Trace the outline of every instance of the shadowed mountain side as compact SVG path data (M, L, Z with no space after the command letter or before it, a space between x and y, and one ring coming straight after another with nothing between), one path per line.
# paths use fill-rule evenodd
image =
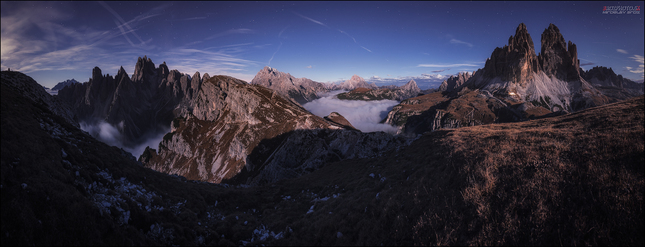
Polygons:
M384 122L399 127L402 133L411 134L420 134L424 132L445 128L451 129L462 127L504 122L512 122L537 118L546 116L553 113L540 105L535 105L529 102L504 101L491 95L488 91L472 90L465 88L458 92L437 92L405 100L391 110Z
M314 129L312 130L296 130L268 139L262 140L252 151L247 160L247 168L230 180L224 180L223 183L245 183L251 185L261 185L291 178L295 178L319 169L329 163L342 160L350 159L374 157L395 151L408 144L410 140L382 132L363 133L359 131L347 130Z
M132 147L144 141L147 135L165 130L173 118L180 116L192 110L193 101L201 87L202 80L208 80L210 76L206 73L202 78L198 71L191 77L176 70L169 70L164 61L157 68L149 57L138 58L132 77L131 78L121 66L115 77L108 74L104 75L99 67L95 67L92 71L92 77L88 82L68 85L58 92L58 98L70 105L80 121L93 125L100 121L104 121L114 126L119 126L120 132L124 138L123 142L125 146Z

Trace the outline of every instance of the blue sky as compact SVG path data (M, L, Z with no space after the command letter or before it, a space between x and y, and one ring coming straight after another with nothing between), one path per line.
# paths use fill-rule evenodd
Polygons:
M191 75L195 72L228 75L249 81L266 65L299 77L305 77L322 83L349 79L354 73L378 84L401 84L410 79L422 80L421 88L436 87L444 79L461 71L473 71L482 67L495 48L505 46L519 24L525 23L536 47L536 52L540 51L540 34L552 23L558 26L565 39L577 44L580 61L586 71L596 65L611 67L618 73L633 80L643 80L644 28L643 14L603 14L603 6L643 6L643 2L622 2L606 1L584 2L303 2L172 2L156 1L134 2L21 2L1 1L1 20L2 30L1 69L20 70L49 88L58 82L73 78L82 82L87 81L94 66L100 67L104 74L115 74L121 65L131 75L138 57L149 56L157 65L165 61L169 67Z

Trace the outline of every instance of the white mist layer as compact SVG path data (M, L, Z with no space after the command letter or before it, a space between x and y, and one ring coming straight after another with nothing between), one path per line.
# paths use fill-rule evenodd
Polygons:
M119 129L123 129L123 122L116 126L115 126L103 121L101 121L94 125L84 122L79 122L81 129L87 132L100 141L112 146L116 146L130 153L137 158L143 153L148 146L154 149L157 149L159 144L162 140L164 135L169 132L169 128L158 133L144 135L144 141L138 144L133 147L127 146L123 143L124 138Z
M335 96L346 91L335 91L322 95L323 97L304 104L303 107L315 115L322 117L329 115L332 112L337 112L343 116L356 128L364 132L373 132L382 131L393 134L397 133L397 128L391 125L378 123L386 117L388 113L398 102L394 100L363 101L361 100L341 100L335 97Z

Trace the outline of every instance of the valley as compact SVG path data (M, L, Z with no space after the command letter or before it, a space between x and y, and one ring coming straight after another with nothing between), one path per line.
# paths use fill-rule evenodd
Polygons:
M645 101L643 84L626 78L607 67L581 68L577 44L565 40L557 25L551 24L542 32L538 54L526 24L520 23L504 45L494 48L479 70L451 74L438 87L422 90L414 79L398 85L379 85L356 74L338 83L319 82L265 66L249 81L226 75L195 72L191 75L169 67L165 62L155 64L149 56L137 57L131 76L122 65L113 76L95 66L87 83L68 79L49 89L21 71L1 71L2 143L1 153L2 245L511 245L644 245L643 192L645 185Z

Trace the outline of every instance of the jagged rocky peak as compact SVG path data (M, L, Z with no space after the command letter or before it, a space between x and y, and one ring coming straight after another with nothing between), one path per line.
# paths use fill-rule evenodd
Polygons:
M484 75L489 78L501 77L502 81L507 81L524 82L532 78L534 73L539 71L539 66L532 39L528 32L525 24L521 23L516 30L515 36L511 36L507 45L502 48L496 48L493 52L491 56L486 62L484 69Z
M404 85L400 87L401 89L411 91L420 91L416 82L413 79Z
M59 90L65 87L66 86L75 84L80 83L74 79L69 79L62 82L57 83L51 90L54 91Z
M439 88L439 91L443 91L450 92L456 89L461 87L463 85L472 77L474 73L464 72L460 72L456 75L451 75L447 80L443 81Z
M578 80L580 79L579 62L577 55L577 48L575 44L570 41L567 43L557 26L551 23L544 31L541 37L541 52L538 58L540 66L545 73L550 76L555 76L559 79L569 81Z
M93 71L92 69L92 74L91 81L101 81L103 79L103 75L101 69L98 67L94 67Z
M324 85L306 78L296 78L290 74L278 71L277 69L266 66L258 72L251 82L251 84L260 85L275 90L280 95L288 99L292 99L298 103L303 104L318 98L318 93L328 91Z
M512 50L516 50L521 53L535 54L534 44L525 24L521 23L516 30L515 36L511 36L509 39L509 48Z
M151 77L155 75L156 69L155 65L150 58L147 58L147 56L142 57L144 58L139 57L135 66L135 70L134 71L132 80L136 82L140 82L144 80L149 80L152 78L145 78L147 77ZM165 66L165 61L164 64Z
M364 88L374 89L379 88L374 84L369 84L361 77L357 75L353 75L350 79L343 82L333 89L353 90L357 88L363 87Z

